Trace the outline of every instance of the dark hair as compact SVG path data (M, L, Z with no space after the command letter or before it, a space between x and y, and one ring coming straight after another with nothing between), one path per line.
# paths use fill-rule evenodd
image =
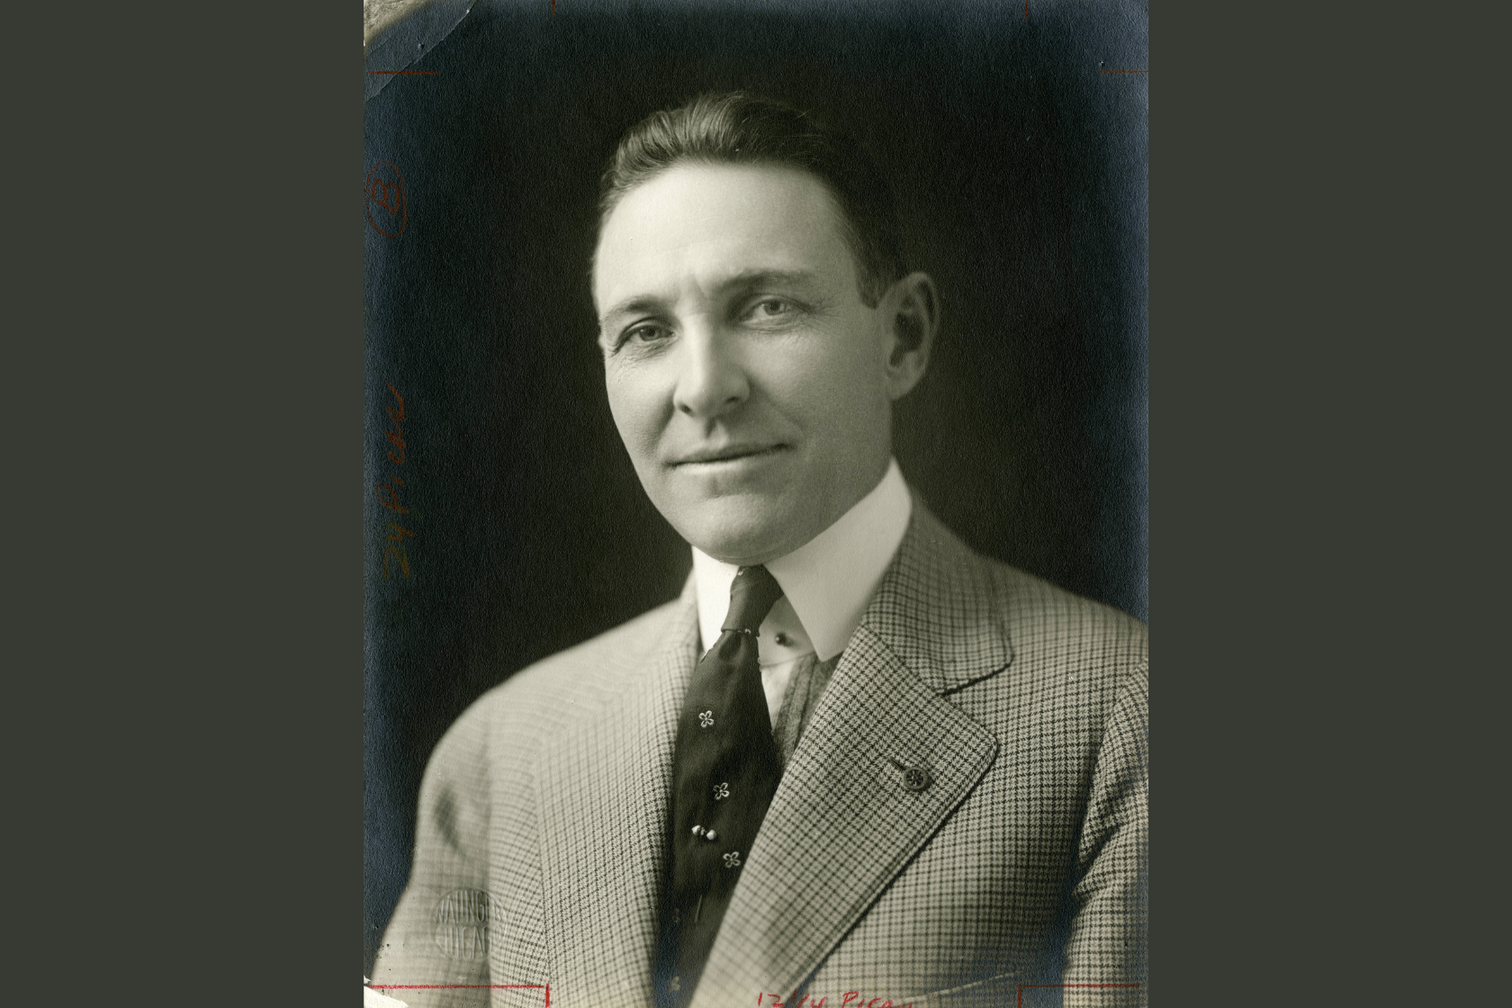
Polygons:
M855 258L861 297L870 308L905 271L899 249L897 217L891 193L875 163L849 138L826 127L809 114L772 100L738 92L702 95L678 107L654 113L625 133L601 178L599 229L620 200L631 190L681 162L787 165L810 173L824 185L838 205L845 236Z

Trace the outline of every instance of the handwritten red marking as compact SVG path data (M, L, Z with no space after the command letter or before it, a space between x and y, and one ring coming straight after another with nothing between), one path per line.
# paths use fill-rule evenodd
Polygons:
M387 453L388 460L397 465L405 463L407 456L402 424L406 414L404 399L392 383L387 383L387 387L397 402L397 408L391 405L385 407L385 411L393 426L393 430L385 431L385 435L390 444L399 450L398 456L392 451ZM397 560L399 569L407 580L410 576L410 569L403 543L406 537L416 537L414 532L393 522L388 522L389 534L384 538L399 545L386 545L382 557L382 576L386 579L389 575L389 560L391 555ZM405 486L405 480L393 475L388 483L380 483L375 486L375 497L386 507L400 514L410 514L410 509L400 504L396 488ZM384 490L389 498L384 498Z
M405 416L403 399L391 383L387 383L387 387L398 401L399 407L397 412L391 407L385 407L385 411L393 422L395 430L385 432L387 439L400 450L400 455L396 458L392 452L387 453L389 460L396 464L402 464L405 459L405 443L402 439L402 429L401 422Z
M399 504L396 492L393 487L387 483L379 483L375 488L375 495L384 506L400 513L409 513L410 509ZM402 486L405 482L397 477L391 477L394 484ZM388 491L389 499L385 500L379 491Z
M400 211L398 183L389 183L374 178L371 195L372 199L387 210L392 217Z
M845 1008L854 1001L853 1008L894 1008L894 1001L881 996L873 997L869 1001L859 992L851 991L844 994L839 1008ZM912 1008L913 1002L907 1002L897 1005L896 1008ZM823 1004L825 997L813 1004L818 1007Z
M374 164L364 182L366 201L365 212L369 222L379 233L389 237L397 237L403 233L407 225L407 196L402 174L392 163L381 161ZM397 230L388 230L379 223L382 217L375 218L373 211L374 202L387 210L390 218L385 222L392 228L394 218L398 218Z

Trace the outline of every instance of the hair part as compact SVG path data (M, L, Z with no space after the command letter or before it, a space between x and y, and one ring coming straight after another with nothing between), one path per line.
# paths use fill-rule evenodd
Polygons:
M868 307L875 307L888 288L905 273L898 237L898 222L892 194L877 166L852 139L823 125L810 114L775 101L740 91L702 95L680 106L654 113L624 134L601 179L599 230L624 195L680 163L766 164L796 168L812 175L826 188L839 209L839 222L856 264L860 297Z

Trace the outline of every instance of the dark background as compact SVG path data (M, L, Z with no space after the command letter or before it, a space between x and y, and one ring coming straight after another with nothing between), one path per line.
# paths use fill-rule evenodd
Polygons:
M156 1003L333 1004L356 987L344 962L363 879L358 864L362 532L350 518L363 482L359 222L360 79L354 7L275 0L246 5L157 4L16 7L13 191L14 270L10 468L12 619L8 644L16 861L11 902L22 908L20 999L51 1003L83 957L106 990L149 989ZM1464 968L1501 953L1502 902L1451 872L1488 873L1459 830L1504 788L1505 573L1486 557L1504 523L1504 244L1485 207L1504 188L1496 118L1504 42L1496 12L1444 16L1393 2L1296 9L1165 0L1154 14L1161 102L1152 176L1157 342L1152 348L1160 638L1153 939L1165 1005L1493 1004L1506 993L1497 972ZM128 926L80 931L79 908L109 905Z
M1034 4L1028 22L1012 4L877 4L864 7L607 5L479 3L443 41L407 67L432 75L395 77L366 104L365 166L391 161L405 177L406 229L395 239L366 227L368 582L366 695L365 966L407 877L419 776L438 737L469 702L516 670L675 596L689 568L688 550L643 495L607 410L586 273L594 236L597 175L623 130L648 113L707 89L746 88L809 108L857 137L885 169L900 201L909 266L932 273L943 295L944 326L929 376L898 410L895 451L905 474L941 518L977 549L1147 619L1145 419L1145 75L1104 71L1145 69L1144 5ZM411 576L380 574L388 519L414 533L404 541ZM405 462L386 458L390 382L405 398ZM372 487L393 485L406 515L380 507Z

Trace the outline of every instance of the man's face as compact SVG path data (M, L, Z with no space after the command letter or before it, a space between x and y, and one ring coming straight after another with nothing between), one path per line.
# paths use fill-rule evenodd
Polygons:
M682 164L627 193L604 223L596 254L594 280L611 413L650 499L685 539L717 559L740 564L763 563L792 551L829 526L878 483L889 462L891 405L886 362L893 342L882 312L861 302L855 260L841 233L838 208L822 184L807 172L776 166Z

